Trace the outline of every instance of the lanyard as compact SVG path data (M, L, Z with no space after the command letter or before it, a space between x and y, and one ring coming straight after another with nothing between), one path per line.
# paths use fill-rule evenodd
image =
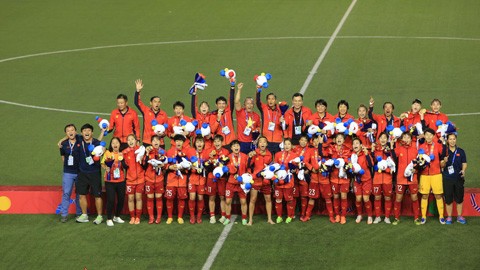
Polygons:
M299 126L303 125L302 124L302 120L303 120L302 118L303 110L301 110L300 113ZM294 124L294 126L297 126L295 114L295 111L294 113L294 118L293 116L294 120L293 118Z
M239 168L241 160L241 156L239 155L238 159L239 160L235 161L235 156L232 152L232 161L235 167Z
M272 122L272 117L270 112L271 110L272 114L274 114L273 122L274 123L276 123L277 114L276 109L275 112L276 113L273 113L274 110L273 110L269 108L268 111L269 122Z
M453 156L451 164L453 167L455 160L456 154L458 149L457 148L453 154Z
M224 112L224 116L223 114L224 122L224 124L222 124L222 120L221 119L220 124L222 127L227 126L228 122L227 124L227 118L225 114L225 110Z
M282 165L285 165L285 151L282 151L282 156L281 161ZM287 155L286 159L288 159L290 154L290 152L288 152Z
M75 145L75 143L70 143L70 142L69 140L70 150L70 157L72 155L73 149Z
M85 155L85 157L87 157L86 150L85 151L84 141L82 141L82 145L83 151Z

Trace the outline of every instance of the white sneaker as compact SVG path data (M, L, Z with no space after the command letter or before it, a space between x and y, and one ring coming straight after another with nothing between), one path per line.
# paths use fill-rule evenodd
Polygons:
M89 222L88 216L87 214L84 214L80 215L80 216L76 218L76 222L80 223L84 223Z
M119 217L114 216L113 218L113 222L114 222L118 223L123 224L125 221Z
M373 223L373 219L370 215L367 219L367 224L369 225Z
M224 223L226 219L225 215L224 217L223 215L219 220L220 223Z
M360 223L362 220L362 216L361 215L357 215L356 222L356 223Z
M211 216L210 219L210 224L215 224L216 223L216 219L215 216Z
M95 225L98 225L102 223L103 219L104 218L100 215L99 214L93 222Z
M376 217L374 221L373 220L373 224L377 224L381 222L381 220L382 222L381 217Z
M385 217L384 222L387 224L391 224L391 222L389 218L387 217Z
M114 225L113 221L109 219L109 220L106 221L106 225L112 227L110 226L114 226Z

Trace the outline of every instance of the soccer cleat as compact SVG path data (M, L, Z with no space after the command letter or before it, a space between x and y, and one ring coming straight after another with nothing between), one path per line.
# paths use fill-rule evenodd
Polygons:
M66 223L68 219L67 216L62 216L60 220L62 223Z
M357 215L357 216L356 220L355 220L357 224L361 222L362 220L362 216L361 215Z
M277 216L276 223L278 224L283 222L283 218L279 216L278 218Z
M130 222L129 220L129 224L134 224L135 222L135 217L131 217Z
M373 223L373 219L370 215L367 219L367 224L369 225Z
M76 218L76 222L79 223L85 223L89 222L88 216L87 214L84 214L80 215L80 216Z
M225 226L229 224L230 223L230 219L225 218L225 221L224 219L223 225L225 225Z
M161 216L160 215L158 216L157 217L155 221L156 224L160 224L161 222Z
M329 220L331 223L336 223L336 221L334 217L332 215L331 217L330 215Z
M345 216L341 216L340 219L340 224L346 224L346 217Z
M138 217L136 218L135 219L134 224L136 225L140 224L140 218Z
M148 224L153 224L154 222L154 217L153 216L149 216L149 219Z
M225 215L224 217L223 215L219 220L220 223L224 223L226 219Z
M339 223L340 221L340 215L336 215L335 218L335 223Z
M285 221L286 224L291 223L293 220L293 218L289 217L287 217Z
M446 223L445 219L446 218L443 217L439 218L439 220L440 224L445 225Z
M395 218L393 222L392 221L392 225L398 225L400 223L400 219Z
M113 222L115 222L121 224L125 223L125 221L119 217L114 216L113 218Z
M216 223L216 219L215 216L211 216L210 219L210 224L215 224Z
M381 217L376 217L374 221L373 220L373 224L377 224L381 222L381 220L382 222ZM385 219L387 219L386 217Z
M190 218L190 222L189 220L190 224L195 224L195 218L196 217L192 216Z
M457 222L461 224L466 224L467 223L465 218L462 216L458 216L457 218Z
M110 219L106 221L106 225L110 227L114 226L113 220L110 220Z
M385 216L384 222L387 224L391 224L390 218L386 217Z
M447 217L446 222L445 220L445 224L450 225L452 224L452 217Z
M248 222L247 219L242 219L242 225L247 225Z
M178 218L177 221L179 224L184 224L184 222L183 218Z
M104 218L100 215L99 214L93 222L94 224L98 225L102 223L103 219Z
M420 219L419 218L415 218L417 219L414 219L414 223L417 225L422 225L422 223Z
M300 218L300 221L305 222L309 221L310 219L310 217L306 216L304 216Z
M166 222L166 224L171 224L173 222L173 218L168 218Z

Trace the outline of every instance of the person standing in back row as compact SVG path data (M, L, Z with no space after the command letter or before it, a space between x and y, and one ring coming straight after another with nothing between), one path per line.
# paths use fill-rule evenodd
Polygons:
M107 132L114 132L112 136L120 138L121 142L121 146L120 151L122 151L128 147L127 140L127 136L131 134L135 134L136 138L140 138L140 129L139 125L138 116L136 112L128 106L128 100L127 96L123 94L119 94L116 100L117 104L117 108L112 111L111 113L109 131Z

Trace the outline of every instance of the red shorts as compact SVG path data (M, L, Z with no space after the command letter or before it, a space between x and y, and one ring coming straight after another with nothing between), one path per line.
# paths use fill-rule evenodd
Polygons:
M188 186L188 192L191 193L197 193L199 195L204 195L205 193L205 185L197 185L189 183Z
M220 179L215 182L214 183L212 178L208 178L206 184L206 195L211 196L217 195L218 194L220 196L225 196L226 182L226 180L224 179Z
M418 184L402 185L398 185L397 183L396 188L396 194L404 194L405 191L408 187L408 189L411 194L417 194L418 192Z
M291 201L293 200L293 188L278 188L276 187L274 191L275 198L280 200Z
M309 197L309 186L305 181L305 184L300 184L298 185L299 195L302 197Z
M312 199L318 199L320 196L321 191L320 190L320 185L321 184L317 183L310 182L309 187L308 193L308 197Z
M126 187L126 193L127 195L131 195L137 193L143 194L144 193L144 189L145 185L143 184L131 184L133 185L127 184Z
M234 197L234 193L237 192L240 199L246 199L246 194L243 190L239 184L234 184L228 183L226 184L225 197L228 198L232 198Z
M350 184L349 183L339 184L331 183L331 186L333 194L346 193L348 193L350 188Z
M372 181L370 180L368 181L363 181L360 183L354 182L354 193L356 196L369 195L372 193Z
M392 195L393 191L393 189L392 184L374 184L373 187L373 193L371 193L375 196L381 196L383 191L383 195L389 197Z
M171 187L167 186L165 192L165 198L170 199L174 199L175 197L179 199L186 199L187 197L187 188L185 187Z
M145 182L145 194L163 194L164 192L164 181L158 182L147 182L149 181Z
M251 188L262 193L265 195L271 195L272 191L272 188L270 184L266 185L255 185Z
M299 191L299 187L298 183L294 183L293 192L293 196L294 198L298 198L300 195Z

